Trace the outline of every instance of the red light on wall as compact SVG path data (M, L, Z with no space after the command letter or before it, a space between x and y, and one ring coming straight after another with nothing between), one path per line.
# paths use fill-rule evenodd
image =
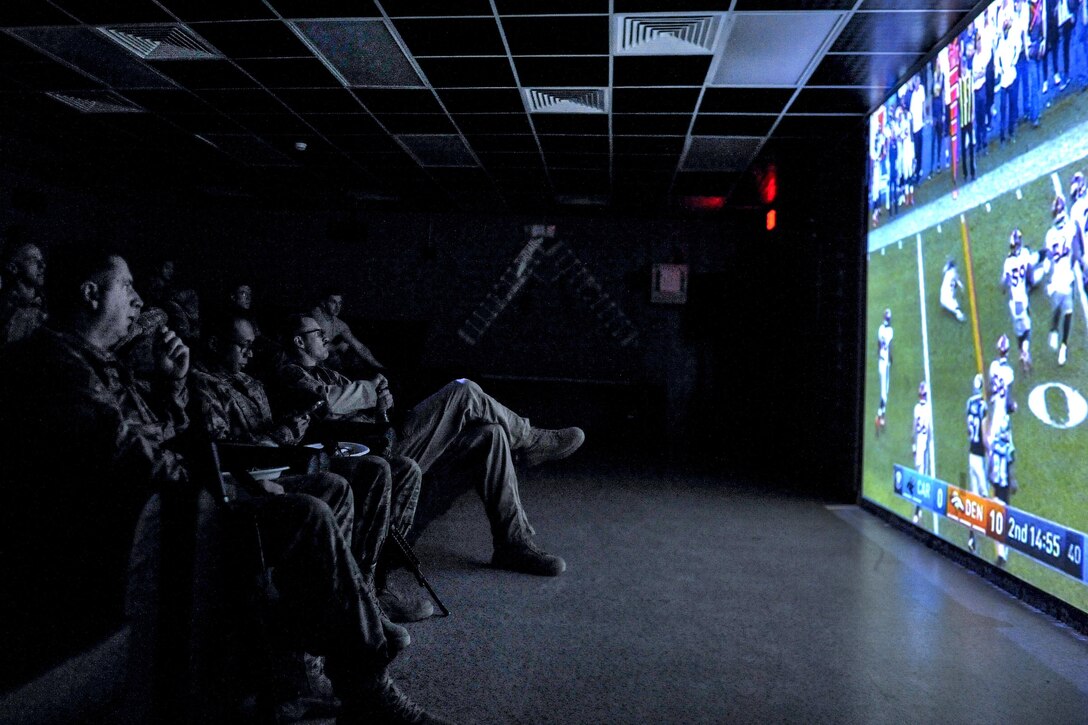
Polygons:
M701 211L709 211L718 210L724 207L725 199L723 196L688 196L682 198L682 203L685 208Z
M770 209L766 214L766 230L771 231L775 229L777 220L776 217L776 209Z
M774 165L769 165L764 172L757 175L760 198L764 204L770 204L777 198L777 177L776 170Z

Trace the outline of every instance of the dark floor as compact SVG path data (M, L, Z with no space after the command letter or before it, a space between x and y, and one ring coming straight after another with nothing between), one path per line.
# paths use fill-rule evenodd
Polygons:
M544 579L487 569L490 544L479 501L466 496L423 537L416 550L454 615L409 626L415 643L393 665L398 681L418 702L459 721L485 723L901 722L1088 722L1088 641L862 510L733 484L710 475L667 475L635 464L575 459L525 476L521 495L544 547L566 557L569 570L557 579Z
M663 474L661 469L588 452L524 475L521 494L542 546L567 558L568 570L558 578L540 578L489 569L490 541L479 500L468 495L428 530L415 549L453 616L409 625L414 642L394 663L393 673L403 689L418 702L461 723L717 723L729 722L932 723L1088 723L1088 641L865 511L705 474ZM112 658L100 656L93 663L72 665L80 674L43 679L28 696L0 702L0 722L56 722L57 705L106 698ZM66 690L82 680L79 696Z

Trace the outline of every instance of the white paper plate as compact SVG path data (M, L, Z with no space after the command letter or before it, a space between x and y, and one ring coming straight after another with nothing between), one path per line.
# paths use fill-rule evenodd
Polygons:
M279 477L283 472L288 470L290 466L281 467L262 469L253 469L247 472L255 479L258 480L273 480Z
M370 450L366 445L354 442L344 442L342 441L337 443L337 449L336 453L337 457L359 457L368 454Z

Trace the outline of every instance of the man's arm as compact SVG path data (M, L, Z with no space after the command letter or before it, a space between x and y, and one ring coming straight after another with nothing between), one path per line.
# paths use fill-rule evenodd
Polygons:
M333 383L324 383L298 364L289 364L282 367L279 372L280 382L284 389L298 399L306 398L325 401L330 415L338 417L347 417L374 409L377 405L379 397L376 381L358 380L352 381L337 373Z
M377 370L382 370L384 367L364 344L354 336L348 325L338 317L333 319L333 341L340 339L366 363Z

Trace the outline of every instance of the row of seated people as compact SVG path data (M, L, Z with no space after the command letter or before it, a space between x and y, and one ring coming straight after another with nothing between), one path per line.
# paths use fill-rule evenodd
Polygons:
M125 259L104 249L85 247L52 260L47 282L51 312L47 324L0 353L0 404L4 411L8 500L4 508L0 571L12 592L2 614L6 652L11 653L5 685L35 675L60 653L78 650L124 619L125 602L139 601L140 562L155 562L156 531L160 497L202 485L184 444L187 430L203 429L214 440L294 448L322 424L373 423L395 406L384 374L353 379L323 364L330 356L329 334L310 313L292 315L283 323L275 375L275 412L263 384L245 373L258 334L240 306L207 317L199 360L192 360L189 346L142 303ZM278 595L275 640L325 658L325 670L340 702L342 721L442 722L412 703L391 681L386 666L411 638L392 618L408 621L432 615L430 603L391 590L387 583L393 563L383 547L391 527L413 540L463 492L474 487L482 499L493 537L492 565L530 574L557 575L566 567L562 559L539 550L519 496L515 450L530 466L571 455L585 439L581 429L537 429L468 380L454 381L402 414L382 456L332 457L327 468L257 482L241 475L233 506L256 518Z

